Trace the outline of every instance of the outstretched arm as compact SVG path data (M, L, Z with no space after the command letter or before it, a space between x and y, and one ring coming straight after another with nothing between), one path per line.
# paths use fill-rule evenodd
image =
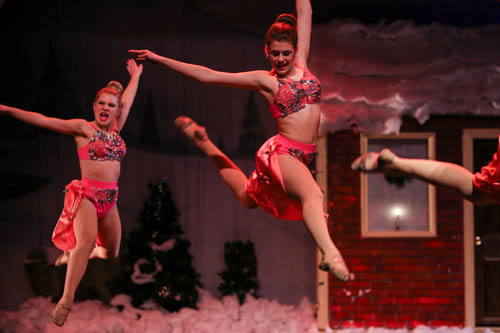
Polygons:
M138 66L132 58L127 61L127 69L130 75L130 80L128 84L121 97L120 106L120 111L119 115L117 119L117 125L118 131L121 131L128 117L130 110L135 98L139 83L140 77L142 73L142 64Z
M307 67L307 60L310 48L311 31L312 21L312 8L309 0L296 0L297 20L297 35L298 39L297 50L297 65L303 67Z
M129 50L129 53L133 54L138 61L144 60L152 62L163 66L204 83L245 89L258 90L269 90L268 71L255 71L235 73L231 73L216 71L207 67L183 62L160 56L148 50Z
M65 120L57 118L48 117L42 114L4 105L0 105L0 115L7 115L26 123L60 133L75 136L84 135L84 128L87 124L86 120L80 119Z

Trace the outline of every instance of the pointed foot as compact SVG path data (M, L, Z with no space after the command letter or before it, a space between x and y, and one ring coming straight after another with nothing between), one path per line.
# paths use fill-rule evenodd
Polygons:
M71 306L70 306L66 304L58 303L55 307L52 314L52 321L58 326L63 326L71 310Z
M343 282L347 282L349 279L349 271L340 253L335 255L328 258L323 257L320 263L319 268L324 271L328 272L335 276L337 279Z
M180 116L175 119L174 123L177 128L186 135L189 139L193 141L202 140L207 140L208 138L205 127L198 125L192 118L185 116Z
M393 152L388 149L384 149L379 153L369 152L362 155L355 160L351 165L352 170L356 171L365 172L370 172L383 171L383 168L391 164L396 156Z

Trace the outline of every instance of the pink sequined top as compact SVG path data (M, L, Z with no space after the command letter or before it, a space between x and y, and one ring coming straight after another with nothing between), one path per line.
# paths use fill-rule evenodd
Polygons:
M270 109L273 118L280 118L296 112L305 107L305 104L314 104L320 102L321 94L321 87L318 79L306 69L304 69L303 77L299 81L295 81L290 78L281 78L277 77L279 84L278 89Z
M87 145L77 150L79 159L87 159L99 161L104 161L115 160L121 162L126 153L126 146L124 141L117 132L109 134L99 129L92 123L89 124L97 130L89 141Z

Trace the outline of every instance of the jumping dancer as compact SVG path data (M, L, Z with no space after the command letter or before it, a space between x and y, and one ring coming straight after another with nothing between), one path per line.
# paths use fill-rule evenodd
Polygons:
M291 14L281 14L269 29L266 35L265 53L272 67L271 71L260 70L236 73L219 72L206 67L182 62L160 56L148 50L129 50L139 60L145 60L161 65L207 84L213 84L238 88L256 90L261 93L271 106L270 112L277 122L278 134L267 141L258 151L256 157L256 169L249 178L209 139L204 128L185 116L178 117L174 124L200 149L213 161L220 175L245 208L254 208L258 205L275 217L291 220L303 220L323 255L320 268L329 272L342 281L348 281L349 272L339 251L331 240L323 210L323 195L306 165L313 159L320 118L320 109L319 104L321 92L320 81L307 69L307 61L310 45L312 10L309 0L296 0L297 19Z
M66 186L64 208L53 232L52 241L64 253L58 260L57 264L68 263L63 294L52 313L52 320L57 326L62 326L67 318L74 300L76 290L86 269L89 258L114 258L118 256L121 238L121 223L116 203L118 195L118 183L121 162L126 152L125 144L119 134L125 123L134 100L142 71L142 65L138 65L130 58L127 63L127 69L130 75L130 82L124 91L120 82L112 81L97 93L93 106L95 120L91 122L81 119L66 120L47 117L41 114L3 105L0 105L0 114L8 115L26 123L74 137L77 148L81 172L81 180L74 180Z
M394 173L417 178L437 186L450 189L458 193L465 199L476 205L481 206L496 204L500 204L500 166L497 158L500 151L500 140L497 151L487 166L482 167L481 172L473 174L470 171L459 165L451 163L432 160L405 158L399 157L388 149L381 150L380 153L369 152L360 156L353 162L351 166L353 170L367 173L371 172Z

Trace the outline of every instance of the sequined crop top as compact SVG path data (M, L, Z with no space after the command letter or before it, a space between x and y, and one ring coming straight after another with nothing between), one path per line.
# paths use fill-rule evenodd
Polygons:
M89 141L87 145L79 149L78 150L78 156L80 160L87 159L98 161L104 161L115 160L121 162L126 153L126 146L124 141L117 132L112 134L109 134L99 129L92 123L89 124L97 130Z
M303 76L301 80L295 81L290 78L281 78L277 77L279 84L278 89L270 109L271 113L274 118L280 118L296 112L305 107L305 104L314 104L320 102L321 94L321 88L319 80L312 74L308 70L304 68Z

